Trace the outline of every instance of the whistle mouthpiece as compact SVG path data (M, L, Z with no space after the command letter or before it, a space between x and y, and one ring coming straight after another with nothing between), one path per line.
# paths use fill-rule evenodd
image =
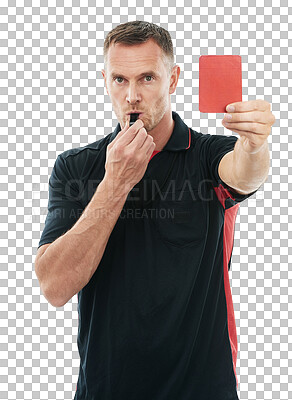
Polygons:
M139 115L139 113L133 113L131 114L130 115L130 121L129 126L132 126L137 119L138 119Z

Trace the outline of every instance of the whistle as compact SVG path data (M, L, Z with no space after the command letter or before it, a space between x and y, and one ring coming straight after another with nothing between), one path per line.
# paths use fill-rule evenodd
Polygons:
M130 121L129 126L132 126L137 119L138 119L139 115L139 113L133 113L131 114L130 115Z

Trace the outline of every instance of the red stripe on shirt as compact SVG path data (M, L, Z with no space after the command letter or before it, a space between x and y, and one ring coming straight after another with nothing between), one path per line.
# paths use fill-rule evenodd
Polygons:
M239 207L239 203L225 210L224 226L223 239L223 257L224 279L225 295L226 299L227 311L228 326L229 338L232 354L233 364L234 373L236 378L237 386L238 388L238 381L236 371L237 352L238 352L237 336L235 318L231 290L229 278L228 267L232 251L234 239L234 233L235 221L237 213Z
M153 151L153 152L149 160L150 161L153 157L155 155L161 151Z
M189 149L190 148L191 140L191 136L190 127L189 130L189 143L187 148L185 149ZM150 161L153 157L154 156L161 151L153 151L153 152L149 160Z
M234 240L234 230L236 217L238 210L240 204L238 203L231 207L227 209L225 209L225 200L229 197L233 198L228 191L220 183L219 187L214 188L214 189L219 200L225 210L224 221L223 234L223 262L224 282L224 286L227 310L227 318L229 339L232 355L233 364L233 368L238 389L238 380L236 372L236 365L238 348L236 327L233 303L228 270L228 265L231 257Z
M218 199L224 208L225 208L225 200L228 198L232 198L230 199L235 200L234 198L227 189L222 186L222 184L220 184L219 187L214 187L214 189L218 198Z
M186 149L190 148L191 140L191 136L190 127L189 129L189 144L187 148Z

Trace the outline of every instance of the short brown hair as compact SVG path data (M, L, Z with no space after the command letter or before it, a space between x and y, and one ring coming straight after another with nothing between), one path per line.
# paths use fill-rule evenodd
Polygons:
M108 49L112 43L122 43L128 45L134 45L148 41L149 39L153 39L162 50L163 51L162 56L169 75L171 75L171 72L174 65L174 60L173 45L171 37L167 30L153 23L138 20L124 23L117 26L108 33L105 39L103 50L105 66L106 70Z

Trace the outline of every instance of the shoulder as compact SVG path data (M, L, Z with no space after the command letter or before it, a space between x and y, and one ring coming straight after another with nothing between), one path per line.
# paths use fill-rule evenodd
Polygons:
M77 161L81 160L85 157L86 157L90 154L95 155L100 152L107 143L111 134L110 134L105 137L87 145L86 146L78 147L66 150L59 154L59 157L68 162L69 162L74 159Z
M194 151L198 152L205 151L216 151L216 149L220 151L225 148L229 148L235 145L235 144L239 137L232 135L224 135L204 133L198 132L190 128L191 136L191 147Z
M56 160L55 164L55 168L62 170L63 174L72 179L79 178L85 178L95 165L96 168L102 169L104 165L104 160L106 153L106 148L108 143L110 139L111 133L105 137L87 145L66 150L59 154Z

